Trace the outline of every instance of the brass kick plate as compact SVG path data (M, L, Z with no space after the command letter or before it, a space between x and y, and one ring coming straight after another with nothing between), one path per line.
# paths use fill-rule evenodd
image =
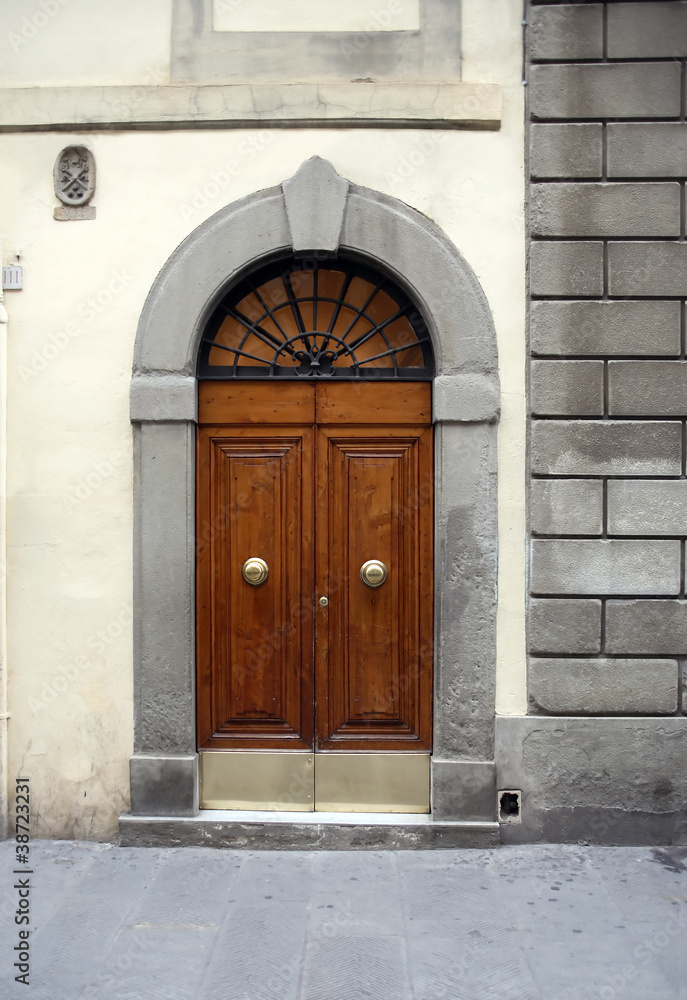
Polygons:
M315 755L315 811L341 812L430 813L430 758L428 754L373 754L320 753Z
M430 757L426 754L330 753L282 752L200 751L200 806L205 809L318 812L428 813L430 809Z
M209 752L200 752L200 807L206 809L258 810L266 811L314 811L314 754L306 752Z

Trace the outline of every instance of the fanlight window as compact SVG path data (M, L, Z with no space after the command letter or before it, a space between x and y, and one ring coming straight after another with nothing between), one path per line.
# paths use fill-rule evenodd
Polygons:
M400 289L386 277L353 262L340 260L323 263L287 261L263 267L231 290L217 307L204 333L199 354L198 376L207 379L271 377L301 378L306 377L427 379L433 376L433 356L428 331L418 311Z

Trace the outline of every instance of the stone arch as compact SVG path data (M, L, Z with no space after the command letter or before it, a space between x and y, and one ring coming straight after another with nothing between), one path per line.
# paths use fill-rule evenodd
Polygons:
M495 331L486 298L470 266L435 223L393 197L348 183L327 161L313 156L290 180L229 205L194 230L167 260L148 295L138 326L130 400L135 437L134 634L135 743L131 766L132 814L142 816L190 816L198 812L197 757L195 742L194 520L196 392L195 365L200 336L210 313L226 288L250 267L279 256L334 255L342 249L388 273L422 309L432 337L436 363L433 406L437 440L435 739L433 765L433 818L474 820L492 812L496 585L496 423L499 413L498 366Z

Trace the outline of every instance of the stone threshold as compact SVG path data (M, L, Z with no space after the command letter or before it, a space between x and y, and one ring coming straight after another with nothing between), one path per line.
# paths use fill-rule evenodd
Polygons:
M8 88L1 90L0 131L47 131L115 129L119 130L198 127L213 128L264 127L411 127L418 128L499 130L502 116L502 91L500 85L481 83L343 83L190 85Z
M427 814L395 814L326 812L312 813L203 810L193 817L147 816L121 815L119 822L121 846L151 847L203 846L229 849L268 850L397 850L475 848L492 848L500 845L499 824L494 822L454 822L434 820Z

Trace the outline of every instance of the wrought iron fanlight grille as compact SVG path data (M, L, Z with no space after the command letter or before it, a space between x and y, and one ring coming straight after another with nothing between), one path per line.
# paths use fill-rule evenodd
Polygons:
M284 378L335 377L341 379L427 379L433 376L433 353L427 328L419 312L403 292L385 276L352 261L302 262L292 260L263 267L229 291L219 304L204 331L199 354L198 377L204 379L279 377Z

